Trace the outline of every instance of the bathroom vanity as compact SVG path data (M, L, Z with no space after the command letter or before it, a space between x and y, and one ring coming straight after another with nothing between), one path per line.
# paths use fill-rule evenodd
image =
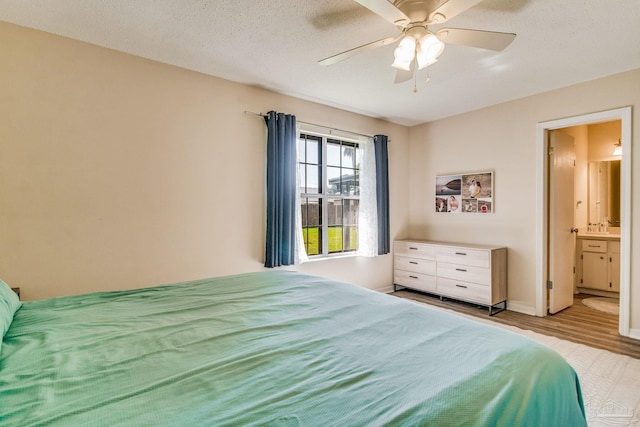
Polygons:
M595 233L579 232L576 241L576 285L581 292L597 294L602 291L604 296L610 296L614 293L618 293L620 289L620 237L619 232L601 233Z
M579 292L603 296L618 297L620 289L620 209L621 205L620 192L621 161L616 159L615 160L590 161L588 165L587 226L578 230L576 243L575 278L575 286Z

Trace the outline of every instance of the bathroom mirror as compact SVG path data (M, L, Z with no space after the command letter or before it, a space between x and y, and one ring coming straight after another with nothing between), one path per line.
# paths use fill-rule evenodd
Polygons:
M588 163L588 222L595 224L601 223L607 217L609 221L609 226L616 227L620 227L620 160L611 160L607 161L593 161Z

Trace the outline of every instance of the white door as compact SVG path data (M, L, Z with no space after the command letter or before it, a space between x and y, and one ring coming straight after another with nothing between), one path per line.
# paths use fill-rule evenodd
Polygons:
M575 238L574 227L574 183L575 157L574 138L559 131L550 131L549 136L549 231L548 241L549 243L548 280L552 283L549 292L549 312L554 314L572 305L574 294Z

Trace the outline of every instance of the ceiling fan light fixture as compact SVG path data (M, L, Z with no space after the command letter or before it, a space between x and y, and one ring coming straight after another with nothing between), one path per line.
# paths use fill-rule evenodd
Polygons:
M422 54L428 63L433 63L439 56L443 52L445 45L435 34L429 33L421 38L419 42L419 50Z
M411 60L407 61L400 59L396 57L393 63L392 62L392 67L393 67L400 70L409 71L411 70Z
M416 39L412 36L408 35L404 37L401 40L398 47L409 52L414 52L416 47Z
M419 71L420 70L421 70L431 65L432 65L438 61L436 58L432 59L427 58L419 52L418 53L416 57Z
M405 36L400 42L398 46L394 51L394 61L392 67L406 71L410 71L411 63L415 57L416 41L412 36Z

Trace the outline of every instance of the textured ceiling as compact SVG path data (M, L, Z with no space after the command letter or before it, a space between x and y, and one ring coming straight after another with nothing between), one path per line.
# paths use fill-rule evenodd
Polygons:
M500 53L449 44L437 63L428 68L430 83L425 83L427 69L417 73L417 93L413 93L414 81L394 85L395 70L391 66L394 46L386 46L329 67L318 66L317 60L360 45L397 34L396 28L352 0L215 0L0 0L0 20L38 29L238 82L267 88L271 90L406 125L413 125L640 67L640 0L485 0L439 27L468 28L517 33L517 39Z

